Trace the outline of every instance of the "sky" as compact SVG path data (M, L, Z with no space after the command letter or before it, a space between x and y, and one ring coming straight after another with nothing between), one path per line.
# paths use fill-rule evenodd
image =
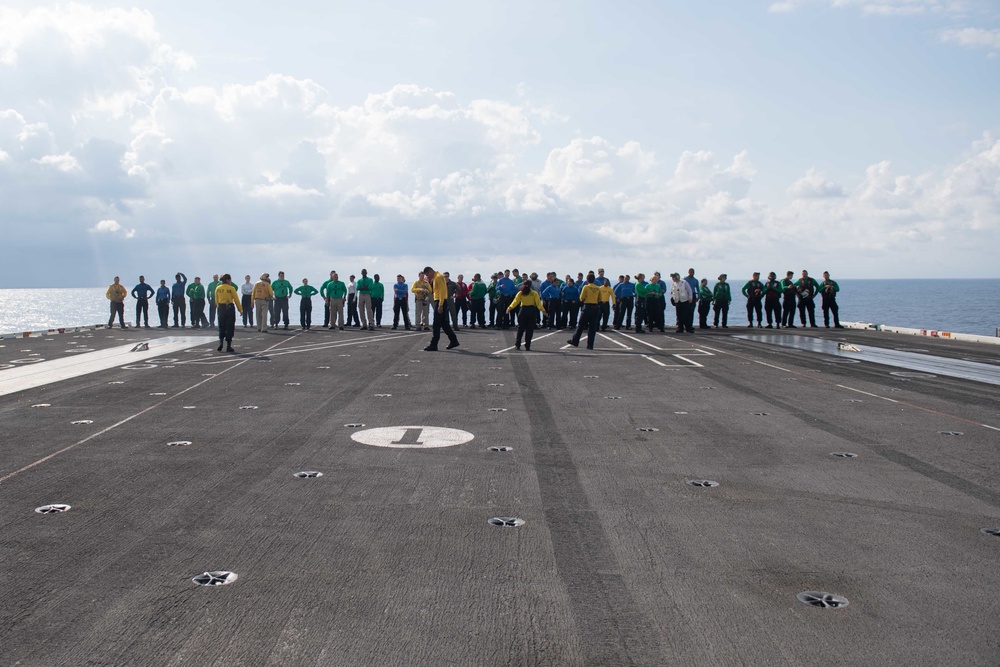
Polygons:
M695 270L699 276L807 269L843 278L1000 278L1000 64L1000 6L993 0L718 0L711 3L585 0L271 1L136 0L132 3L0 0L0 287L97 286L120 274L125 282L229 272L239 277L284 269L291 279L321 280L330 272L413 276L425 265L467 276L507 268L563 274L604 267L610 275Z

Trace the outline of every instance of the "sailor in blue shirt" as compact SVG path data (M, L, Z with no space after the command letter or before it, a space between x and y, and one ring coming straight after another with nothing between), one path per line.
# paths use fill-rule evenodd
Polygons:
M513 280L509 278L510 272L505 269L503 277L498 278L496 285L498 296L498 314L500 317L500 325L502 329L508 329L514 322L515 315L507 311L517 292L517 287Z
M178 272L175 276L176 281L171 288L171 299L173 306L173 327L178 328L178 314L180 321L180 327L186 326L186 306L185 297L187 279L184 273Z
M616 308L614 325L614 329L619 330L624 322L626 329L631 329L632 323L632 315L634 306L635 288L634 284L630 280L630 276L624 274L614 288L614 292L616 300Z
M580 304L579 302L580 294L580 289L572 279L568 279L566 283L562 288L562 311L560 316L559 325L560 328L576 328Z
M545 322L548 329L556 329L560 320L560 316L562 301L562 289L557 277L553 272L548 275L548 281L542 284L540 297L544 300Z
M168 324L169 310L171 298L171 290L166 285L166 280L160 280L160 287L156 290L156 294L155 298L160 322L160 328L167 328Z
M132 297L136 299L136 310L135 327L140 326L140 315L144 316L145 328L149 328L148 319L148 298L155 293L152 287L145 282L144 276L139 276L139 283L135 286L131 292Z
M402 314L406 330L411 330L411 325L409 315L409 301L410 287L402 274L397 274L397 282L393 284L393 324L391 328L395 331L398 327L400 314Z

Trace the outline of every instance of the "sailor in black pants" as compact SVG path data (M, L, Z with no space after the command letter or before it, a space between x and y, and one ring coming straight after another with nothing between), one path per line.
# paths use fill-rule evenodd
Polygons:
M776 280L776 274L770 271L765 287L764 307L767 321L767 328L771 329L775 323L778 329L781 329L782 313L781 304L782 292L781 283Z
M786 278L780 281L783 296L782 303L782 310L781 325L787 328L796 328L794 323L796 308L796 291L794 279L792 279L794 275L792 271L786 271Z
M587 284L581 289L580 300L583 306L578 326L574 335L568 342L571 346L578 347L585 327L587 328L587 349L593 349L600 317L600 289L595 283L595 276L591 271L587 276Z

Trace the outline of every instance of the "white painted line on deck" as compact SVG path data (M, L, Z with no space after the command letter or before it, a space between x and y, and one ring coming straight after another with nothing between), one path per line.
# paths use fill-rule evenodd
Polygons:
M615 344L627 350L632 350L634 349L618 341L604 333L600 332L598 335L603 338L610 341Z
M111 348L38 363L7 370L0 375L0 396L6 395L126 365L132 365L150 360L154 358L206 344L216 342L216 338L205 336L170 336L140 342L148 343L149 350L130 352L139 342L135 342Z
M658 350L662 351L664 349L653 344L636 337L632 335L626 334L619 331L618 334L624 337L642 344L652 348Z
M702 364L695 362L682 355L677 354L673 355L673 356L686 362L694 367L701 368L705 368Z
M137 418L192 390L218 378L242 364L252 360L252 358L244 358L240 363L220 371L211 377L204 379L185 389L181 390L172 396L164 399L89 436L10 473L0 478L1 484L14 477L77 447ZM275 348L283 343L285 339L266 349L265 352Z
M668 367L668 365L661 362L647 355L640 355L644 358L662 367Z
M850 391L858 393L872 397L877 398L893 403L899 403L900 401L896 400L876 394L864 391L854 388L839 384L835 385L840 388L846 389Z
M537 341L561 332L559 331L554 331L547 334L541 335L542 336L533 337L532 342L533 343ZM512 346L490 353L493 355L497 355L510 350L516 349L516 346ZM570 346L566 345L559 349L563 349Z

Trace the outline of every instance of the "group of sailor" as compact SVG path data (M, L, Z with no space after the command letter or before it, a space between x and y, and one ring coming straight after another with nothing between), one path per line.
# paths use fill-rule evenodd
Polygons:
M675 309L677 333L694 333L694 316L697 311L700 329L709 329L708 318L714 312L713 327L727 328L732 292L725 273L711 287L690 268L685 277L673 272L666 283L660 273L620 275L614 284L602 269L561 278L551 271L542 280L537 273L521 274L516 268L493 272L488 283L477 272L468 284L460 273L453 282L448 272L441 273L448 290L443 314L456 331L461 327L506 329L518 327L518 348L525 333L529 350L532 330L537 326L552 329L578 329L570 343L577 345L586 328L590 348L597 330L616 329L665 332L667 298ZM239 309L244 327L256 326L261 333L280 326L289 329L289 297L299 295L300 329L312 329L313 297L318 295L324 304L324 328L343 330L345 326L369 330L382 327L385 286L377 273L370 277L364 268L359 279L352 274L346 284L334 270L318 289L305 278L294 289L281 270L274 281L267 272L254 282L249 274L238 288L228 274L215 276L206 286L197 276L190 285L184 272L178 272L170 288L163 279L156 290L141 277L130 293L135 300L135 326L148 326L149 299L155 300L161 328L167 328L172 306L174 327L186 327L188 306L192 328L214 327L217 315L222 326L221 306L225 306L226 327ZM762 327L766 315L766 328L795 328L796 308L802 326L816 327L815 298L820 296L825 326L841 327L836 297L840 286L824 271L822 283L803 270L797 280L791 270L780 281L772 271L763 282L758 271L743 286L749 327ZM412 285L399 273L392 287L394 330L402 323L405 329L430 330L434 277L420 272ZM124 302L129 293L116 276L106 295L111 304L110 328L116 316L124 329ZM414 298L414 317L411 325L409 299ZM220 339L232 340L220 330Z

